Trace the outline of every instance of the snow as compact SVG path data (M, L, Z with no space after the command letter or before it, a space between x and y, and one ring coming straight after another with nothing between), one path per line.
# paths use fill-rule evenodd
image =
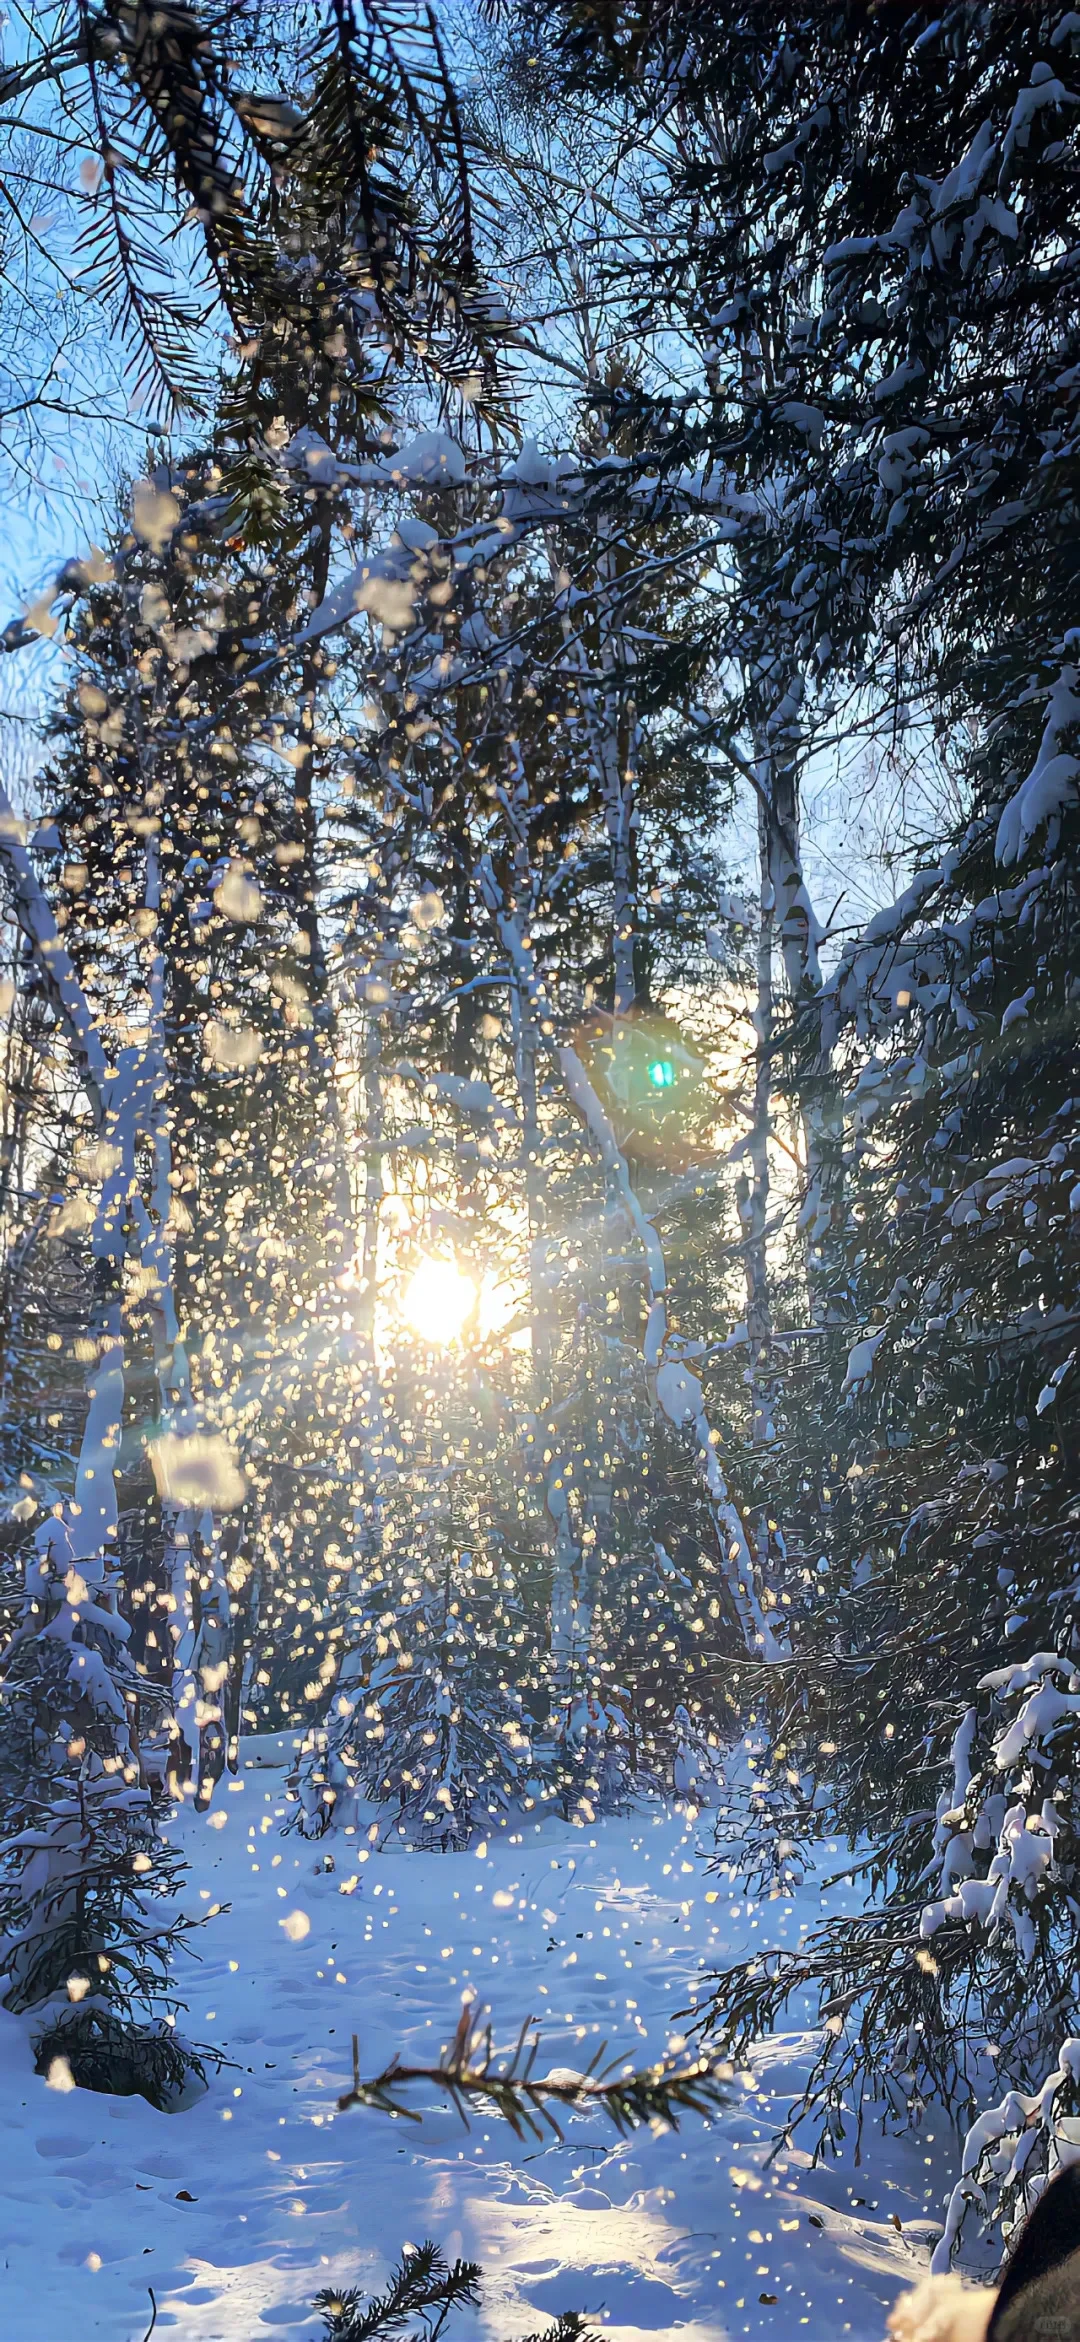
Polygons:
M752 925L752 915L745 901L737 894L718 891L716 898L718 917L727 925L748 928ZM722 928L710 926L705 929L705 943L711 957L725 963L728 955L729 939Z
M217 909L232 921L243 924L254 923L261 916L263 905L261 889L249 876L240 862L230 858L214 890L214 901Z
M1062 2086L1074 2085L1080 2073L1080 2041L1069 2036L1060 2044L1057 2066L1030 2095L1013 2089L975 2119L965 2138L960 2178L951 2192L944 2233L932 2256L933 2271L945 2271L972 2203L985 2215L988 2187L1020 2183L1022 2201L1029 2210L1045 2181L1056 2169L1080 2160L1075 2117L1058 2113L1055 2101ZM1044 2169L1040 2147L1047 2155Z
M226 1024L217 1018L209 1018L202 1029L202 1044L206 1054L213 1063L228 1071L243 1071L257 1063L262 1051L262 1037L257 1028L246 1024Z
M0 786L0 853L7 864L18 922L36 956L60 1018L69 1034L79 1066L97 1114L104 1115L104 1101L109 1085L106 1054L91 1011L68 954L61 941L53 914L27 855L24 828Z
M556 468L551 460L541 452L534 437L526 436L515 459L503 469L503 478L515 480L525 487L542 487L551 485L556 475Z
M781 404L779 411L781 419L805 436L814 452L819 452L825 429L825 416L819 408L801 401L787 400Z
M670 1421L678 1427L694 1420L701 1406L702 1396L700 1381L682 1364L673 1359L667 1359L659 1368L656 1378L656 1387L659 1404Z
M297 431L281 449L282 464L320 488L335 489L350 485L369 486L388 482L426 485L439 484L460 485L466 478L465 454L460 444L441 431L422 431L398 452L375 461L350 461L337 454L319 434L306 426ZM402 534L404 543L430 543L436 540L436 532L427 528L424 536ZM425 530L425 524L406 521L405 530Z
M120 1442L124 1400L124 1356L119 1301L113 1303L104 1324L99 1356L87 1384L89 1403L76 1473L72 1540L76 1559L86 1565L100 1556L103 1546L116 1536L118 1523L116 1491L112 1463Z
M132 494L132 524L136 534L146 545L159 554L164 551L181 517L181 508L175 496L166 488L159 487L153 479L146 478L135 481Z
M243 1503L247 1488L236 1458L227 1440L219 1434L165 1434L150 1444L147 1451L161 1498L182 1508L230 1510Z
M403 545L364 560L329 593L294 637L299 645L316 639L347 624L358 614L369 613L381 626L394 632L406 631L413 623L417 594L425 573L421 559L409 548Z
M995 1746L994 1759L998 1770L1004 1771L1014 1764L1030 1741L1043 1738L1071 1716L1080 1712L1080 1696L1062 1693L1044 1679L1039 1688L1025 1702L1016 1719Z
M1017 96L1003 143L998 189L1004 193L1012 181L1015 154L1028 146L1032 123L1038 113L1049 107L1058 108L1080 104L1080 99L1066 88L1047 63L1041 61L1033 64L1030 85Z
M869 1378L873 1372L875 1353L888 1327L883 1325L859 1340L849 1350L846 1370L841 1395L860 1388Z
M1080 700L1077 669L1071 665L1063 667L1057 681L1047 696L1047 713L1038 754L1028 776L1009 799L1000 816L996 839L996 858L1006 867L1017 863L1041 828L1057 821L1064 808L1076 799L1076 782L1080 764L1075 756L1059 748L1059 740L1080 722Z
M1032 986L1008 1004L1003 1012L1000 1024L1000 1030L1003 1036L1015 1023L1026 1020L1035 997L1035 987Z
M483 2310L457 2332L496 2338L530 2332L569 2306L588 2308L618 2342L681 2331L692 2342L746 2335L877 2342L893 2295L925 2268L930 2224L954 2175L946 2123L898 2142L864 2135L862 2160L813 2170L799 2145L767 2164L771 2135L812 2052L812 2037L795 2029L766 2041L734 2083L731 2110L714 2124L625 2142L591 2116L569 2124L565 2143L516 2140L490 2118L466 2133L449 2110L425 2111L422 2130L368 2112L335 2113L358 2030L362 2073L376 2073L395 2050L426 2063L452 2035L464 1989L491 2005L498 2040L510 2043L530 2011L544 2019L540 2066L584 2068L599 2043L638 2066L662 2054L704 1968L795 1937L826 1908L855 1907L817 1883L758 1908L740 1899L724 1876L704 1872L704 1822L656 1805L598 1824L591 1837L553 1817L466 1855L370 1849L365 1835L314 1842L280 1835L284 1776L258 1760L280 1749L257 1742L206 1816L186 1810L172 1829L194 1865L184 1904L209 1918L189 1984L188 2036L222 2046L231 2060L204 2099L180 2115L49 2085L31 2072L22 2021L0 2015L1 2179L11 2209L0 2276L0 2329L8 2342L66 2334L141 2342L156 2292L159 2331L185 2342L249 2342L265 2331L312 2342L322 2329L309 2301L322 2285L376 2283L404 2243L428 2236L485 2264Z
M431 1075L424 1083L425 1094L445 1101L465 1113L484 1119L495 1119L515 1125L518 1119L487 1082L478 1078L470 1079L448 1073Z
M871 396L876 404L884 404L912 390L925 376L925 368L917 358L904 361L891 372L871 387Z
M340 487L350 483L368 485L383 477L380 466L369 462L355 463L339 457L317 433L306 426L298 430L281 450L281 460L287 469L297 471L312 484L326 488Z
M463 483L467 474L463 448L441 430L421 431L395 455L387 459L385 468L392 480L429 485L434 483L455 485Z

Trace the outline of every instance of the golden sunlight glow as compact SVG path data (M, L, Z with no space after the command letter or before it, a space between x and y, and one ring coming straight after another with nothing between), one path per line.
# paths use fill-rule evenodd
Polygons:
M485 1270L481 1279L477 1312L478 1331L483 1339L502 1333L516 1315L520 1304L520 1291L516 1282L491 1270Z
M477 1287L460 1269L452 1259L445 1257L425 1257L411 1276L402 1299L402 1314L406 1322L421 1339L432 1345L448 1345L459 1338L477 1303Z

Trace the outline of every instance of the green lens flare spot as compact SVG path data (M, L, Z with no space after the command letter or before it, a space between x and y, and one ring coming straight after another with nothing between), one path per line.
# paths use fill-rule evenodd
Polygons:
M648 1068L648 1077L652 1085L658 1089L668 1089L675 1085L675 1070L673 1062L669 1059L658 1059L651 1062Z

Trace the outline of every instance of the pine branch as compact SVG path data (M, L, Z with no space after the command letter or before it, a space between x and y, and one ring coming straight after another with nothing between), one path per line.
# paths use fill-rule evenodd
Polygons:
M448 2319L456 2308L477 2308L482 2274L479 2264L457 2260L449 2267L440 2248L429 2240L414 2249L406 2248L383 2293L366 2299L359 2290L324 2289L314 2304L323 2313L327 2342L387 2342L416 2320L407 2342L438 2342ZM522 2342L598 2342L579 2312L563 2313L548 2327L522 2338Z
M395 2056L379 2075L365 2082L360 2076L358 2036L353 2036L353 2083L337 2102L342 2112L360 2104L419 2122L422 2118L402 2097L411 2085L423 2084L449 2099L468 2128L468 2116L482 2111L506 2121L519 2139L544 2137L544 2124L561 2140L563 2133L553 2108L565 2114L592 2109L605 2115L623 2138L641 2127L676 2130L686 2113L708 2118L727 2104L732 2067L704 2055L684 2062L664 2061L644 2070L616 2076L601 2064L607 2043L601 2043L583 2074L555 2068L546 2078L533 2072L541 2037L527 2038L533 2018L526 2018L510 2058L497 2066L490 2027L473 2003L463 2009L445 2061L435 2066L406 2066Z
M458 2259L449 2267L440 2248L429 2239L413 2251L405 2250L383 2293L366 2299L357 2289L343 2294L331 2289L323 2290L314 2304L324 2312L328 2342L375 2342L375 2338L398 2334L414 2320L419 2319L430 2342L434 2342L453 2307L476 2306L479 2300L480 2265Z
M527 2336L520 2338L520 2342L597 2342L597 2336L587 2325L580 2312L572 2311L564 2313L548 2328L538 2330Z

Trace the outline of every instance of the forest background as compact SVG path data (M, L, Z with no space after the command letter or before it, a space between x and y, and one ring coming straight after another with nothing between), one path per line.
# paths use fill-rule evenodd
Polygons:
M800 2112L823 2144L869 2102L902 2125L939 2101L972 2125L943 2255L971 2208L1006 2224L1071 2143L1077 2108L1076 1228L1077 524L1077 16L1053 7L610 9L547 3L436 15L400 1L237 7L80 3L12 12L3 77L0 358L13 608L4 641L2 1291L5 1660L0 1701L6 2007L25 2013L37 2066L175 2105L206 2073L170 2020L179 1861L159 1825L171 1799L207 1807L249 1735L300 1727L293 1820L310 1837L355 1836L373 1804L405 1846L460 1848L549 1806L578 1821L669 1791L711 1813L730 1874L779 1895L828 1835L857 1847L866 1907L715 1979L701 2026L711 2055L741 2054L809 1986L822 2029Z

